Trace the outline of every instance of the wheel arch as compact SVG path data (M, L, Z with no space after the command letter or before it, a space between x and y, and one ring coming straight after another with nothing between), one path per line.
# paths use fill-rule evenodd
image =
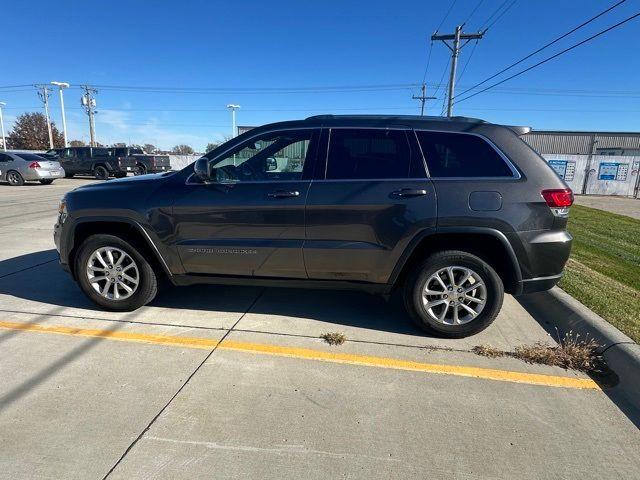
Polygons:
M140 224L132 220L128 220L103 218L82 220L75 224L72 234L72 247L69 252L68 257L68 263L72 276L76 279L75 264L76 256L80 246L88 237L98 234L107 234L116 236L133 244L153 267L157 274L163 272L170 280L173 275L164 258L147 232Z
M441 228L436 232L423 232L414 238L401 257L392 274L389 282L395 286L402 283L413 266L421 260L438 251L447 250L462 250L477 256L485 261L494 268L502 280L507 293L515 294L519 293L522 277L520 267L515 253L506 236L501 232L495 229L478 227L453 227L451 228Z

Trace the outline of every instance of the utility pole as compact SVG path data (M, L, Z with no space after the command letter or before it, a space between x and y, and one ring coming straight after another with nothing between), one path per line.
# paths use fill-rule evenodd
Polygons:
M424 82L421 87L421 95L419 96L412 96L412 99L420 100L421 102L421 111L420 115L423 116L424 114L425 101L428 100L432 99L436 99L436 97L431 96L427 97L426 94L426 86Z
M2 107L6 105L6 103L4 102L0 102L0 128L2 136L3 148L4 151L8 150L7 149L6 145L6 141L4 127L2 112Z
M96 100L92 97L99 92L96 89L86 85L81 86L85 93L81 98L81 104L84 108L89 117L90 135L90 146L96 147L94 116L97 112L95 109L96 105Z
M451 118L453 109L457 63L460 51L469 41L482 39L483 36L486 32L486 28L484 31L472 34L466 34L462 32L463 25L458 25L455 30L455 33L442 35L433 34L430 40L440 40L451 50L452 54L451 69L448 90L448 99L447 116ZM453 40L453 45L450 45L446 40ZM461 46L460 44L460 40L466 40Z
M44 104L47 125L48 131L49 145L50 149L54 149L53 141L51 124L50 120L48 99L50 94L48 85L37 85L36 88L38 88L38 95Z

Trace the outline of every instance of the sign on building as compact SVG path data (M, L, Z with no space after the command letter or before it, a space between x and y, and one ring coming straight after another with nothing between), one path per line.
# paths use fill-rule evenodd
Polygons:
M560 177L566 181L571 181L574 179L576 163L575 161L561 160L553 159L548 161L548 163Z
M598 180L605 180L626 181L628 176L629 164L627 163L601 162L599 167L599 171Z

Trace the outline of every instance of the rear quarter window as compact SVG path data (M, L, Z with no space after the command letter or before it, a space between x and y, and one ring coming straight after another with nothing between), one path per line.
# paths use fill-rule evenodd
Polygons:
M493 147L485 140L478 136L458 133L415 131L426 161L431 177L465 178L474 177L513 177L513 173L505 161Z

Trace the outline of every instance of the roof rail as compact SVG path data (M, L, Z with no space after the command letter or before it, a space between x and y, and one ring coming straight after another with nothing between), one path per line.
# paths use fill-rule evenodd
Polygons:
M521 136L531 132L532 128L528 126L516 126L504 125L505 127L510 129L519 136Z
M417 121L421 120L426 121L433 121L446 122L450 121L459 122L471 122L476 123L485 121L481 119L469 117L459 116L450 117L434 116L406 115L371 114L345 114L341 115L327 114L309 116L305 120L344 119L389 119L410 120Z

